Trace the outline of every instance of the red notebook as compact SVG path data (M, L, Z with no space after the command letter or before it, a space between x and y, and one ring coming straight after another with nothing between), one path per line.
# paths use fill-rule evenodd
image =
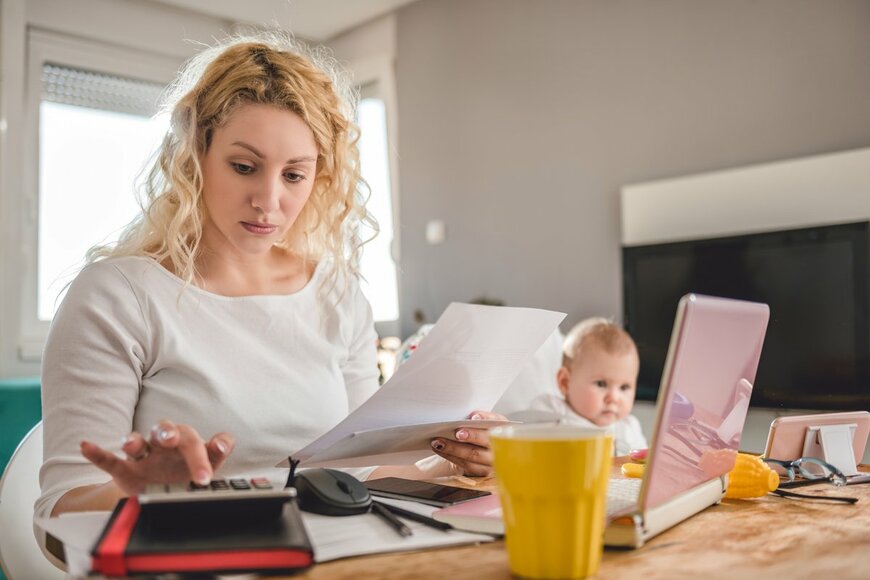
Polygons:
M499 535L504 535L504 527L501 503L498 495L494 493L480 498L467 501L434 511L432 517L437 520L450 524L457 529Z
M138 500L134 497L120 501L92 551L92 571L113 577L144 574L209 572L214 573L290 573L309 567L314 564L312 548L295 501L288 502L281 517L259 522L241 523L226 520L225 525L214 525L191 527L188 522L179 522L179 526L161 525L158 531L143 518Z

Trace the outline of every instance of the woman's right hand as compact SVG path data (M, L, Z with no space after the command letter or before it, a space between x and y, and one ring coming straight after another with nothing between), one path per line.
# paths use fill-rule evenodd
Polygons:
M216 434L206 443L190 425L177 425L167 420L162 420L152 428L147 438L136 431L127 436L123 442L122 451L127 455L126 459L119 458L115 454L87 441L81 442L81 454L97 467L111 475L116 485L127 495L143 493L146 485L154 483L179 483L191 481L204 485L209 483L215 472L224 462L235 446L232 436L224 432Z

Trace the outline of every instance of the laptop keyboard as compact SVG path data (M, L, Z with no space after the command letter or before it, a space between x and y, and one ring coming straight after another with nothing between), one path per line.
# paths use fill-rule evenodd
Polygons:
M624 510L636 504L639 495L642 479L638 478L613 478L608 481L607 498L607 517Z

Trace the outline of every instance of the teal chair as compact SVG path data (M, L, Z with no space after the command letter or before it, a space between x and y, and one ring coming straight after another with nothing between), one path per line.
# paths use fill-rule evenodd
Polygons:
M0 473L2 473L18 444L41 418L40 381L38 377L25 378L5 379L0 380Z
M4 472L18 445L31 430L41 420L41 404L40 381L38 377L6 379L0 380L0 473ZM3 558L0 553L0 580L5 580ZM27 535L30 530L25 528L21 536Z

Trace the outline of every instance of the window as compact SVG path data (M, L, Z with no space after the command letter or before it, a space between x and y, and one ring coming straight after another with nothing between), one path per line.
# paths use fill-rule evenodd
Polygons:
M391 251L394 237L392 192L386 103L379 94L377 82L363 86L360 90L360 101L358 109L358 121L361 131L359 146L362 176L369 185L371 192L367 207L377 220L380 232L376 238L364 246L361 267L363 278L362 288L372 306L375 321L380 324L398 321L399 315L397 277L396 265ZM370 237L372 232L365 230L361 233L366 238Z
M87 250L97 244L115 241L122 228L138 214L138 206L134 192L134 182L150 155L159 145L168 125L167 116L153 117L164 85L45 63L43 67L38 140L39 168L38 181L37 302L38 320L51 321L69 282L81 267Z
M50 321L61 300L63 290L82 265L86 251L95 244L112 242L138 210L133 185L166 128L167 120L154 118L160 93L182 63L184 57L172 57L29 28L24 100L22 193L22 268L19 275L21 298L20 334L18 340L19 361L39 362Z

